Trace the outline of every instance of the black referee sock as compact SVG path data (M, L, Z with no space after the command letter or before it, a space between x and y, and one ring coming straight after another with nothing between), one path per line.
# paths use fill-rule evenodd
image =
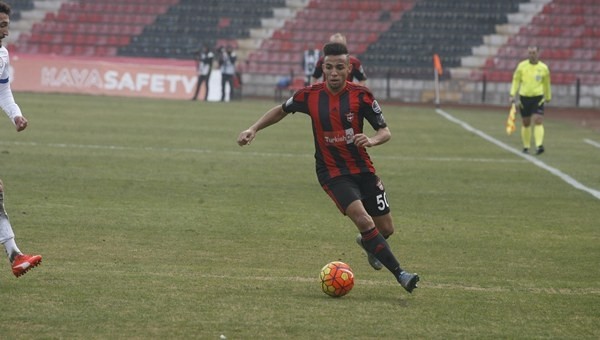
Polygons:
M370 231L361 232L363 247L372 254L391 272L397 277L402 270L399 263L393 254L386 240L382 234L380 234L376 227L369 230Z

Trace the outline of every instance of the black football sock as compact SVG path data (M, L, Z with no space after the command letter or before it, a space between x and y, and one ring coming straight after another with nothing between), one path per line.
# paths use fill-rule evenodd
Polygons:
M387 242L383 236L379 232L377 228L373 228L365 232L361 232L363 245L366 250L372 254L391 272L397 277L403 269L401 268L399 263L393 254Z

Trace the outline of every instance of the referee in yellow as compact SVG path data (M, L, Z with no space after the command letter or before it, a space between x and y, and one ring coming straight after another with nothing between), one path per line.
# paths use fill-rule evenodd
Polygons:
M543 146L544 132L543 122L544 104L551 101L551 85L549 67L538 59L539 50L537 46L528 46L528 59L520 62L517 67L513 75L512 86L510 92L510 99L511 103L515 103L515 97L518 91L519 97L519 101L518 105L522 120L521 135L523 146L523 153L528 153L531 145L532 119L534 124L533 128L533 132L536 148L536 155L540 155L545 151Z

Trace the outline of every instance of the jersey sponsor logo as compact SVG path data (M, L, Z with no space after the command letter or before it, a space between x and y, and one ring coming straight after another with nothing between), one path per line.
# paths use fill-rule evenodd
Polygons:
M382 192L384 189L383 183L382 183L381 179L378 179L376 185Z
M372 107L373 111L377 114L382 114L382 111L377 101L378 100L374 100L372 103Z
M355 116L355 114L351 112L349 112L345 114L346 118L347 121L351 123L353 120Z
M354 134L354 130L351 128L345 130L331 131L324 131L324 140L326 144L333 145L342 145L349 144L353 143Z
M376 120L377 118L377 123L381 126L386 125L385 119L383 115L384 114L379 114L378 116L377 114Z
M376 115L377 123L381 126L386 125L385 119L382 112L381 108L376 100L374 100L372 104L372 109Z
M293 97L291 97L286 101L285 106L286 107L288 107L292 105L293 101Z

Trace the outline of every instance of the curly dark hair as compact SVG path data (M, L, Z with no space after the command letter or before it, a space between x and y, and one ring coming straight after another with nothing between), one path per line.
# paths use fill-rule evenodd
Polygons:
M2 1L0 1L0 13L4 13L8 15L12 14L11 13L11 6L6 3Z

